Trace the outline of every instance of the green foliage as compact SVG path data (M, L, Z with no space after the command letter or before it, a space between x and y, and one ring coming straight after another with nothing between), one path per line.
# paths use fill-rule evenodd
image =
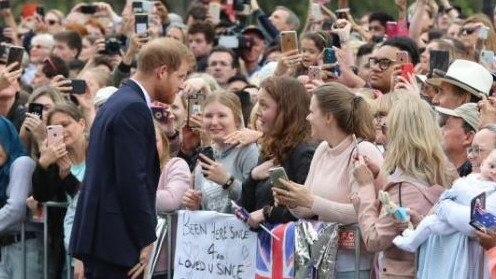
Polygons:
M353 15L358 16L371 11L386 11L393 15L396 14L395 9L394 0L349 0L352 12ZM259 0L259 2L265 11L272 11L277 5L284 5L294 10L304 22L306 16L309 0ZM83 2L93 2L91 1L62 0L38 1L34 0L11 0L17 11L22 4L36 2L44 5L48 8L56 8L66 12L76 3ZM466 0L454 0L453 2L462 7L466 16L480 10L482 1ZM126 0L108 0L104 1L111 4L117 12L120 12L125 1ZM333 0L331 4L327 6L332 10L336 10L338 0ZM165 0L172 5L176 2L184 2L189 0ZM409 0L409 3L413 3L414 1Z

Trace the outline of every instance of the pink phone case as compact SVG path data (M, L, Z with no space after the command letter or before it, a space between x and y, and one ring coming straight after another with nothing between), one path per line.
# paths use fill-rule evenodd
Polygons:
M48 145L53 145L53 144L62 140L63 140L63 127L60 125L49 125L51 126L47 126L47 141Z

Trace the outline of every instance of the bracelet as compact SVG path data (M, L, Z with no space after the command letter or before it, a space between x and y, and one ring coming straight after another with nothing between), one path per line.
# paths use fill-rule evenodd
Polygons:
M226 190L230 188L234 182L235 180L234 176L231 175L227 181L222 186L223 189Z

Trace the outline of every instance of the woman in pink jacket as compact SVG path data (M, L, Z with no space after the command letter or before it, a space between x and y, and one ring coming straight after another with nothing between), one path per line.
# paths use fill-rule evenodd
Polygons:
M166 135L163 130L157 122L155 122L155 130L157 142L157 148L160 160L161 168L161 173L157 189L156 206L158 213L165 213L172 212L181 208L182 204L182 198L185 192L190 188L192 177L188 164L183 159L176 157L170 158L169 153L169 143ZM159 256L159 260L156 266L154 274L154 278L167 278L166 275L167 270L166 265L166 245L163 245ZM172 232L175 232L176 220L175 217L172 222ZM174 233L171 239L175 239ZM172 248L174 251L174 242Z
M453 179L448 172L448 162L444 154L441 144L441 133L435 121L434 112L426 102L411 94L403 94L399 101L395 104L388 115L386 133L388 141L388 146L382 171L366 158L361 157L356 163L354 175L360 186L357 194L353 200L358 213L358 220L364 242L367 250L378 253L379 274L381 278L414 278L414 254L405 252L394 246L392 240L406 228L406 224L398 221L392 216L385 214L384 209L377 199L377 192L374 186L374 177L378 181L384 181L382 189L388 192L393 202L400 206L409 208L412 222L414 226L425 216L436 202L446 186L450 185ZM386 178L383 174L390 174Z

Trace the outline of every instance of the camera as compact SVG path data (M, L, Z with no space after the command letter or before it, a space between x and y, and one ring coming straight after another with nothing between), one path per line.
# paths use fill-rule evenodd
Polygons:
M122 45L120 40L116 38L112 37L105 39L105 50L101 51L100 54L112 55L119 54L120 54L121 45Z
M218 38L217 45L220 46L232 49L237 52L247 50L251 50L255 43L253 39L242 35L242 34L237 31L236 27L227 28L223 33L219 34Z

